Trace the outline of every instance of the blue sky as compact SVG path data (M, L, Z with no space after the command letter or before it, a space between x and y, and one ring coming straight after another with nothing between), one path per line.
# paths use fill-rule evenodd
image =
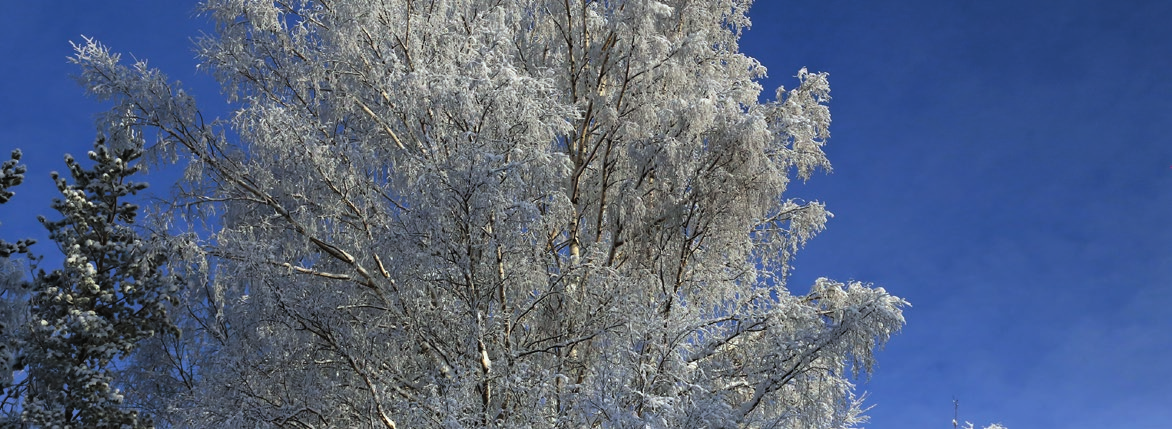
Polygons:
M960 400L961 417L977 423L1001 422L1012 428L1164 428L1172 424L1172 254L1172 29L1172 2L1052 1L847 1L795 2L760 0L751 13L756 23L741 46L771 70L765 91L795 83L791 77L802 66L831 73L833 136L827 150L836 170L793 190L793 195L826 202L837 217L798 257L792 286L800 292L818 276L874 282L911 301L906 329L881 353L877 374L861 387L870 393L872 429L949 427L954 396ZM23 147L32 174L11 203L0 208L0 235L7 239L41 235L33 215L46 213L54 190L46 172L61 168L61 153L82 154L92 144L99 104L86 99L70 78L69 41L91 35L126 55L146 59L186 85L205 102L214 102L219 92L210 78L195 71L190 38L209 27L186 2L115 1L83 2L54 0L12 3L0 17L0 151Z

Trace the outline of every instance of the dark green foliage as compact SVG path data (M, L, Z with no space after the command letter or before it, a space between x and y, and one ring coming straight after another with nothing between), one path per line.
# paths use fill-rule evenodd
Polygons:
M112 366L116 359L125 358L135 349L139 341L174 329L167 316L166 307L172 301L176 282L161 268L166 256L152 250L130 226L135 220L137 207L124 199L146 188L146 184L128 180L140 168L134 163L142 154L142 144L126 144L116 148L100 138L88 156L96 165L88 170L67 155L65 159L73 184L54 172L53 177L62 196L51 205L64 218L56 221L39 218L65 255L64 268L49 272L39 271L32 283L31 319L26 353L28 366L29 393L24 406L23 420L47 427L55 425L94 428L151 427L150 419L124 406L122 393L115 387Z
M33 244L35 240L22 240L12 243L0 239L0 428L14 427L19 419L13 414L21 394L21 386L14 384L14 372L20 369L22 342L19 333L19 328L24 321L27 308L25 300L24 282L20 274L19 264L7 259L14 254L27 253L29 245ZM21 152L15 149L11 155L11 159L0 164L0 204L8 202L15 193L9 189L22 184L26 170L24 165L20 164Z
M14 194L9 188L15 187L23 182L26 167L19 163L22 155L18 148L11 153L11 159L0 164L0 204L7 203ZM0 238L0 257L6 258L14 254L21 253L27 253L29 244L30 245L36 242L33 240L20 240L14 243L8 243Z

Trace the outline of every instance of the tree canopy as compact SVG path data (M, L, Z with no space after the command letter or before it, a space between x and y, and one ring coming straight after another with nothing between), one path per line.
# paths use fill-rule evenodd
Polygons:
M820 279L797 295L786 285L791 259L831 216L822 203L786 197L789 182L831 167L822 149L830 134L828 75L799 69L792 89L779 88L773 101L758 102L764 67L737 49L751 0L500 0L290 1L210 0L203 7L218 31L197 41L201 65L216 76L234 110L226 119L207 120L192 95L144 62L129 64L97 41L85 40L72 56L87 92L113 106L102 121L160 160L186 169L172 199L157 205L137 229L151 238L129 246L89 238L77 227L133 222L133 208L104 201L102 191L79 192L62 182L64 221L46 223L67 254L66 271L34 278L35 291L97 286L97 302L116 297L119 339L84 337L102 352L77 361L98 369L122 351L118 404L168 427L757 427L850 428L866 419L851 380L872 370L877 350L902 326L905 301L869 284ZM113 180L135 170L99 143L91 157L100 166L76 182ZM64 210L83 202L106 217L91 222ZM29 328L30 338L63 338L44 333L73 323L62 319L51 328ZM110 261L118 279L99 266L74 260L87 252L90 261ZM37 358L27 373L34 379L51 360ZM90 304L57 300L66 314ZM58 352L47 342L30 355ZM85 415L66 406L63 420ZM114 192L133 193L137 185L121 184ZM26 410L46 409L33 397Z

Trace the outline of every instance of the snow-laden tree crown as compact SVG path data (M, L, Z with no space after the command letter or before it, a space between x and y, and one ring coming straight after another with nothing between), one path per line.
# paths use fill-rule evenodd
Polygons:
M290 1L212 0L203 5L218 31L198 41L201 66L215 75L235 111L217 122L202 114L193 97L145 63L128 64L95 40L79 44L74 58L89 93L114 105L105 120L157 138L150 146L153 155L187 169L174 200L155 208L151 222L171 273L182 278L170 316L182 335L157 334L141 341L121 373L126 403L169 427L506 427L513 428L852 427L866 419L851 380L873 369L875 352L902 326L904 301L875 286L821 279L792 295L785 281L794 252L823 228L829 214L822 204L784 197L789 182L831 167L821 148L829 138L828 75L799 70L792 89L779 89L771 103L758 102L764 68L737 48L751 0L340 0Z

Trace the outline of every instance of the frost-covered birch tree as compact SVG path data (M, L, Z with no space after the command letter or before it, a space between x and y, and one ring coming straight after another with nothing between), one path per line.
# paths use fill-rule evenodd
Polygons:
M774 102L758 103L763 66L737 49L751 0L336 0L290 1L212 0L203 5L218 31L198 42L201 64L220 81L234 112L224 120L206 120L191 95L143 62L128 64L94 40L80 44L74 57L89 93L113 104L112 120L132 119L135 129L157 133L156 156L183 164L187 173L158 228L171 233L172 267L188 280L180 293L181 339L154 338L135 361L139 368L131 399L174 427L754 427L849 428L865 419L851 380L872 370L875 350L903 325L903 301L879 287L821 279L795 296L785 281L797 249L822 229L829 215L822 204L785 197L790 181L831 167L823 152L830 124L828 75L799 70L792 89L778 89Z

